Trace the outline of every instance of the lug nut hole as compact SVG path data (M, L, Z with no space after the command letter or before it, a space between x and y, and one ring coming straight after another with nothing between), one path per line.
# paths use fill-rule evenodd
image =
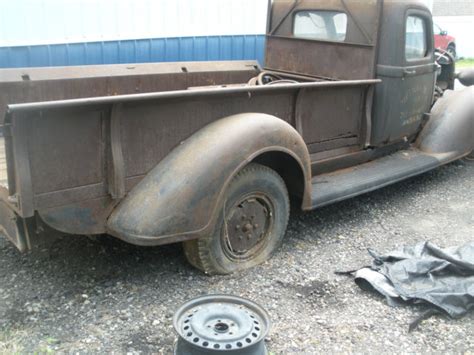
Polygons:
M216 332L223 333L227 332L229 329L229 325L223 322L219 322L215 324L214 329Z

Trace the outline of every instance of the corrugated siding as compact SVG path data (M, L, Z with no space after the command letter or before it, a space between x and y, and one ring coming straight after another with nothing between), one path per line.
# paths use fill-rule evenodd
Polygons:
M158 61L201 60L263 59L263 44L266 22L267 0L62 0L0 0L0 67L67 65Z
M146 39L98 42L27 46L9 47L0 47L0 67L6 68L11 67L32 67L82 65L128 63L191 61L238 60L258 60L263 64L265 35L242 35L236 36L188 37L157 39Z

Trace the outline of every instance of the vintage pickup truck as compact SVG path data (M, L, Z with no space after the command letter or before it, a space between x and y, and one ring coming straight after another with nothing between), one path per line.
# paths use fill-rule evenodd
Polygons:
M284 238L291 206L307 211L379 188L467 156L473 151L474 107L474 87L453 91L455 76L453 59L446 53L435 53L431 13L421 2L413 0L276 0L270 1L265 66L261 67L255 62L174 63L0 70L0 111L5 112L0 191L0 225L4 233L21 250L26 250L52 234L91 235L109 234L133 244L149 246L181 242L189 262L208 274L225 274L253 266L269 258ZM460 73L459 78L467 87L473 84L473 73Z

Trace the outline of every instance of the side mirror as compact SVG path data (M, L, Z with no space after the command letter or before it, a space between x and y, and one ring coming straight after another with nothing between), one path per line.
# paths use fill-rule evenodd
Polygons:
M443 36L447 36L448 34L448 32L444 30L439 33Z

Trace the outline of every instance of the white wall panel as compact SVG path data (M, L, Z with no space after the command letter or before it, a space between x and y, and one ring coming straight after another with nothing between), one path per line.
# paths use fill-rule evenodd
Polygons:
M227 35L249 35L265 33L267 5L267 0L66 0L0 0L0 46L16 46L44 44L87 42L150 38Z

